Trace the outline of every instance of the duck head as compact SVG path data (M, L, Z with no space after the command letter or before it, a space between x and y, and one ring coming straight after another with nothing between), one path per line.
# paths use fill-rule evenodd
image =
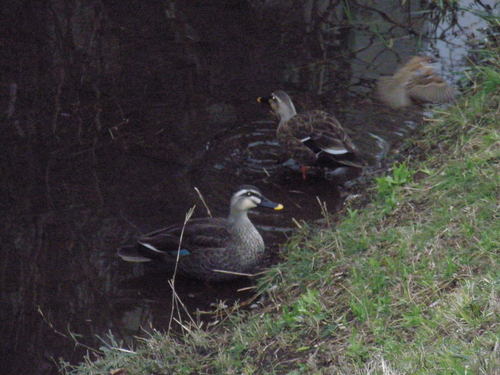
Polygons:
M434 74L434 69L432 64L434 64L438 61L432 57L428 56L413 56L406 64L395 73L394 78L400 79L406 83L407 80L417 76L421 76L425 75Z
M259 207L263 207L270 208L276 210L280 210L284 208L282 204L270 201L270 200L263 196L259 189L254 186L250 185L241 185L238 189L232 196L230 205L232 213L239 212L246 212L253 208Z
M269 105L272 111L278 118L280 123L286 122L293 117L297 113L294 105L291 99L286 92L280 90L273 92L269 97L257 97L257 102Z

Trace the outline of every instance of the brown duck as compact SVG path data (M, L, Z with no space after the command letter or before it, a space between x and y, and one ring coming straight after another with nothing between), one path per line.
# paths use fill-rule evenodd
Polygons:
M301 163L302 176L305 180L307 169L313 166L333 169L343 166L362 168L356 148L349 137L336 118L332 115L320 110L314 110L297 114L294 104L286 92L280 90L274 92L268 97L258 97L257 102L268 104L279 121L277 132L277 139L290 157Z
M392 108L396 109L408 106L414 103L444 103L452 101L456 94L455 89L449 85L443 78L436 73L431 65L435 61L432 57L426 56L413 56L406 64L396 71L394 75L379 78L377 85L377 94L381 101Z
M263 238L249 219L247 214L250 209L257 207L263 207L281 210L283 205L271 201L264 197L258 188L250 185L243 185L231 196L230 211L228 218L201 218L189 220L186 225L174 225L145 235L139 238L136 246L125 247L119 250L118 254L123 260L131 262L148 262L154 260L161 260L172 264L179 258L178 269L182 274L199 279L213 281L227 280L238 277L238 273L246 273L253 270L263 259L265 248Z

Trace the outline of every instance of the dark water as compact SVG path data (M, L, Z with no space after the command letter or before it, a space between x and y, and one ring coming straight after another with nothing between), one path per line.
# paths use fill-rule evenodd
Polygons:
M1 293L2 374L55 374L58 359L78 363L89 347L98 348L109 332L126 343L149 328L167 330L172 309L169 273L159 268L124 263L115 256L116 250L139 234L183 220L187 209L197 204L196 216L207 214L194 188L199 188L214 216L226 216L231 192L240 184L249 183L260 187L269 198L285 205L283 213L253 211L252 218L261 229L270 250L267 264L279 260L280 248L297 221L321 219L320 199L334 215L346 193L334 181L312 177L304 182L299 174L282 165L283 157L274 137L276 124L254 98L280 88L289 91L300 109L324 108L337 116L369 161L368 174L384 167L384 155L415 129L421 114L414 109L396 112L383 107L371 95L374 79L382 73L390 73L402 61L419 50L450 51L450 47L425 35L440 19L433 13L417 13L421 9L409 2L397 9L392 2L380 2L378 10L360 5L347 10L324 1L297 2L287 7L278 2L253 2L193 1L186 5L174 2L95 2L85 7L73 2L51 1L49 5L10 1L1 12L12 21L3 29L2 86L1 176L2 252L0 263ZM209 311L221 300L227 304L252 298L251 281L244 279L225 284L210 284L178 278L175 289L193 317L196 310ZM393 38L392 48L375 35ZM393 24L379 14L390 11ZM445 66L456 60L446 55Z

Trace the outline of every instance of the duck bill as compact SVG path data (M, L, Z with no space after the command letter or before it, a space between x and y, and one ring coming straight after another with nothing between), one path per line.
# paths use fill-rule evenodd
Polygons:
M257 102L262 103L260 104L265 104L269 105L270 103L271 97L269 96L267 97L259 97L257 98Z
M262 207L271 208L278 211L283 209L285 207L280 203L273 202L265 198L262 198L262 200L259 205L259 207Z

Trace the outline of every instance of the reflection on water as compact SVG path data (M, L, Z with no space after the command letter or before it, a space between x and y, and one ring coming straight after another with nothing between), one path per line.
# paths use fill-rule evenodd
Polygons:
M5 181L0 187L2 216L1 301L3 373L54 373L57 358L78 363L87 346L95 348L108 331L126 343L149 327L166 331L172 310L168 271L152 265L134 265L120 261L115 255L117 248L132 241L136 235L183 220L187 210L196 203L198 217L206 214L193 187L198 187L215 216L227 215L229 196L236 186L246 183L258 186L268 198L285 204L284 212L254 211L251 218L263 233L270 252L264 267L279 259L280 247L295 226L293 221L321 219L320 199L334 213L343 203L334 177L311 176L306 182L287 164L275 139L275 124L254 98L280 88L289 91L300 110L321 108L336 114L368 161L368 173L383 166L384 156L416 127L421 115L415 108L397 112L383 107L369 94L375 78L381 73L391 73L400 62L434 40L425 38L427 13L409 1L395 9L392 2L358 2L350 8L338 7L328 0L248 2L165 2L153 5L138 1L95 6L63 7L66 2L52 0L52 14L44 4L23 7L21 2L11 2L4 11L17 19L5 25L2 62L6 68L0 103L5 110L5 126L0 136L4 150L0 164ZM176 290L189 312L211 309L218 300L241 301L250 298L252 281L243 279L227 284L207 284L195 280L177 279Z

